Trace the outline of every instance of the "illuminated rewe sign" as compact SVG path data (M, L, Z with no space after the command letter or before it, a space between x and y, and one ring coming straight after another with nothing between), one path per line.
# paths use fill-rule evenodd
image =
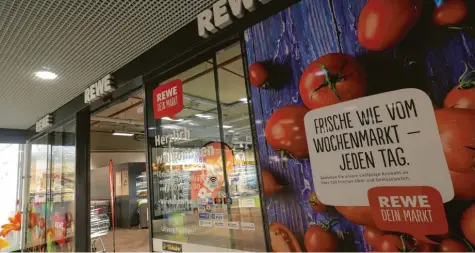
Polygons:
M208 38L208 32L215 33L219 30L217 28L223 29L232 23L232 19L229 10L234 17L241 18L244 16L244 9L250 12L256 10L257 0L218 0L213 4L212 8L204 10L197 16L198 26L198 32L201 37ZM258 0L261 4L266 4L273 0Z
M100 98L105 96L115 90L114 84L114 80L113 76L109 74L98 81L91 85L87 88L86 89L84 93L84 102L87 103L91 103L99 99Z

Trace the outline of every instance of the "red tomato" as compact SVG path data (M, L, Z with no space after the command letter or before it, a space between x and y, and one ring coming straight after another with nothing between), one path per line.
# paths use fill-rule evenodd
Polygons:
M433 252L435 249L436 244L432 244L414 239L415 245L414 243L415 251L416 252Z
M358 22L358 39L361 45L368 50L377 51L381 51L396 45L398 43L405 37L415 24L421 15L422 0L399 0L395 1L389 0L369 0L361 12Z
M337 211L342 215L349 221L359 225L367 226L376 227L376 225L372 217L372 215L371 210L369 206L336 206Z
M449 108L465 108L475 110L475 87L463 89L456 87L449 92L444 100L444 107Z
M382 237L385 233L377 228L373 227L366 227L364 233L364 240L370 245L375 248L377 248L379 244Z
M448 166L452 171L467 173L475 173L475 110L461 109L443 108L435 111L435 116L437 121L439 132L443 147L443 149Z
M439 248L440 252L468 252L469 250L467 246L462 242L452 239L445 239L439 244Z
M263 180L264 196L269 197L273 195L281 189L282 187L275 179L272 174L265 169L261 169L261 172Z
M445 2L439 7L434 10L433 15L433 20L436 25L453 25L458 23L464 19L467 15L467 7L463 0L445 0Z
M293 233L284 225L278 222L275 222L270 225L270 231L271 247L274 252L302 252L300 246Z
M457 199L467 200L471 200L475 199L475 174L460 173L452 171L448 171L450 172L451 179L453 184L455 197Z
M312 192L308 200L309 204L312 209L313 210L317 212L325 212L327 208L327 206L321 202L319 200L315 192Z
M381 252L408 252L410 251L410 247L408 243L403 240L400 236L394 235L385 235L381 237L380 242L378 246L376 249Z
M319 226L312 226L305 232L304 243L305 247L308 252L335 252L337 248L338 241L335 235L329 231L326 230Z
M253 86L257 87L261 87L266 81L268 77L268 72L263 63L259 62L250 65L249 68L249 74L250 82Z
M286 151L296 158L307 158L309 153L308 149L304 125L304 116L309 111L306 107L298 105L288 105L280 108L273 113L268 120L265 127L265 138L271 147L276 150Z
M300 95L305 105L310 109L314 109L361 97L366 93L366 74L363 68L353 56L340 53L330 53L322 56L310 64L303 73L300 80L299 87Z
M473 204L465 210L461 218L460 226L463 233L465 237L471 244L475 245L475 204Z

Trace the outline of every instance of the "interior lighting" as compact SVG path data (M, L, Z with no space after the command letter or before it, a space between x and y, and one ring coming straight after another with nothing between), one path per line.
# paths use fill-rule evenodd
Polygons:
M239 101L243 103L248 103L248 100L245 96L244 98L240 98Z
M233 127L229 125L228 125L224 125L222 126L224 129L228 129Z
M129 137L134 135L133 133L121 132L113 132L112 135L119 136L129 136Z
M206 114L196 114L195 116L199 118L210 119L214 118L213 117L213 116Z
M164 117L160 119L171 121L180 122L184 120L182 119L173 119L168 117Z
M36 73L35 71L35 76L41 79L46 80L52 80L57 78L57 74L54 73L50 71L37 71Z

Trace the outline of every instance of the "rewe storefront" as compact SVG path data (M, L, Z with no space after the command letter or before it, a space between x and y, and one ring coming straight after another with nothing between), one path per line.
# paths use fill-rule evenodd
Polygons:
M41 121L41 132L28 142L30 167L43 161L34 157L40 144L48 145L65 154L62 176L73 182L71 198L41 201L58 201L63 209L45 217L52 221L58 212L72 213L64 222L68 237L65 243L56 239L50 240L62 250L88 251L90 246L89 232L89 129L90 114L141 88L145 90L143 131L147 144L147 168L150 250L155 251L284 251L289 252L310 251L457 251L474 250L475 175L473 171L475 151L475 103L473 99L473 84L475 37L465 28L475 24L469 13L461 14L461 19L438 23L432 16L450 6L437 6L433 1L328 1L306 0L283 3L279 1L227 1L221 0L200 13L194 21L123 68L90 86L86 92ZM43 210L39 199L25 202L25 211L34 208L49 214L51 210ZM32 218L24 212L23 233L29 238L27 223ZM475 9L471 1L458 1L465 10ZM30 183L29 194L34 198L32 188L37 182Z

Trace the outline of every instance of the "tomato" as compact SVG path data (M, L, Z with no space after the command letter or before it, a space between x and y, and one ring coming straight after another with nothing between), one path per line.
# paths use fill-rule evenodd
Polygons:
M335 252L337 248L338 242L337 238L334 234L327 230L319 226L315 225L309 228L305 233L304 242L305 247L308 252Z
M475 204L472 204L471 206L466 209L462 215L461 219L460 224L461 229L465 237L471 244L475 245Z
M379 244L379 242L381 238L385 233L377 228L373 227L366 227L364 233L364 240L370 245L375 248L377 248Z
M268 76L268 72L265 66L262 62L257 62L255 63L250 65L248 70L249 72L249 76L250 82L253 86L258 87L260 87L264 85L267 80Z
M317 212L325 212L327 208L327 206L321 202L319 200L315 192L312 192L308 200L309 204L312 209L313 210Z
M448 166L452 171L467 173L475 173L475 110L461 109L443 108L435 111L435 116L437 121L439 132L443 147L443 149Z
M462 242L452 239L445 239L439 244L439 248L440 252L468 252L469 250L467 246Z
M453 25L458 23L464 19L467 15L467 7L463 0L445 0L443 4L439 7L434 10L433 15L433 22L437 25Z
M475 109L475 70L472 66L468 64L468 66L464 61L465 69L462 74L459 78L459 84L450 91L449 92L444 100L444 107L449 108L460 108Z
M374 220L373 221L371 210L369 206L336 206L337 211L342 215L349 221L359 225L367 226L376 227Z
M454 189L454 194L456 199L468 200L472 200L475 199L475 174L460 173L452 171L450 171L449 170Z
M282 187L275 179L272 174L265 169L261 169L262 178L263 180L264 196L269 197L273 195L281 189Z
M433 252L435 249L436 244L432 244L414 239L415 245L414 243L415 251L416 252Z
M444 100L444 107L449 108L465 108L475 110L475 87L462 89L457 87L456 87L449 91L449 92Z
M308 150L304 124L304 116L309 111L306 107L298 105L287 105L280 108L273 113L268 120L265 127L265 137L270 146L274 149L277 150L289 152L294 158L304 158L308 157L309 152Z
M420 17L423 1L421 0L399 0L395 1L391 0L369 0L364 7L359 17L358 24L358 39L361 45L368 50L377 51L381 51L396 45L398 43L405 37L415 24Z
M361 97L364 96L367 87L366 82L366 74L363 68L353 56L340 53L331 53L320 57L306 68L301 77L299 84L299 92L304 104L310 109L314 109Z
M399 236L395 235L385 235L380 238L379 244L376 248L378 251L383 252L409 252L410 250L410 245Z
M302 252L297 240L292 232L284 225L278 222L275 222L270 225L270 233L271 247L274 252Z

